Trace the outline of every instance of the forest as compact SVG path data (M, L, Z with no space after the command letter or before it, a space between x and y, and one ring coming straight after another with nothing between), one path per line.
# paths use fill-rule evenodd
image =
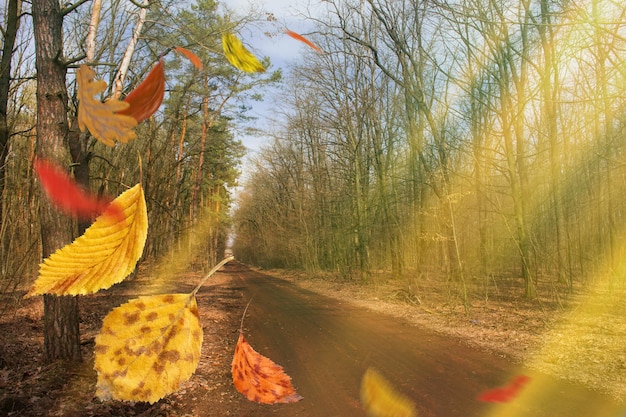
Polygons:
M281 117L246 178L235 215L237 258L261 266L333 271L351 281L366 282L379 275L405 280L417 288L421 279L430 278L443 282L463 305L497 292L501 283L511 279L522 283L516 297L532 299L542 294L566 294L576 287L608 278L613 282L623 282L624 236L624 107L626 7L618 1L482 0L453 1L329 0L325 12L313 17L316 33L310 37L324 52L311 52L291 69L282 86Z
M151 231L144 253L144 259L154 259L166 254L181 237L202 223L207 229L200 249L206 254L205 265L210 267L222 258L228 233L232 188L236 185L245 148L237 136L247 128L249 103L262 99L265 87L280 81L282 71L273 69L263 74L250 74L237 70L222 57L221 34L225 31L237 31L246 25L267 21L262 13L241 16L211 0L185 3L144 1L138 3L122 1L99 1L97 10L91 1L80 1L59 11L62 18L62 44L52 46L63 48L49 53L62 55L62 68L68 75L63 97L68 127L62 138L63 145L56 157L38 149L41 144L36 131L37 101L37 79L42 72L35 67L35 46L30 2L11 0L3 10L3 36L0 142L1 155L0 178L2 200L1 223L1 289L6 291L30 284L42 257L40 215L42 197L32 167L35 155L44 156L68 168L78 182L100 195L114 196L140 180L144 185ZM166 83L163 103L154 115L136 127L137 140L108 146L80 130L77 123L77 95L76 70L82 62L89 62L97 77L109 85L99 98L105 100L124 97L140 83L159 60L163 61ZM189 48L204 65L200 70L182 55L172 51L173 47ZM65 226L74 238L79 235L79 228L89 226L75 221Z
M254 403L298 403L302 398L280 366L253 349L244 335L248 307L246 279L267 280L259 271L267 268L324 278L344 289L399 286L403 301L439 323L456 320L470 333L501 331L510 343L517 329L534 340L519 359L533 369L552 366L554 375L576 371L591 350L603 350L576 380L584 383L591 372L621 396L625 368L623 315L626 286L626 199L625 105L626 69L626 5L616 0L322 0L297 11L306 31L298 34L253 0L247 10L231 10L228 1L110 0L8 0L1 10L0 109L0 329L11 329L0 345L0 389L14 385L12 396L0 396L0 411L45 410L47 389L59 394L54 401L61 414L72 391L54 377L56 365L76 374L83 359L96 370L73 379L90 381L74 399L87 398L93 416L144 412L159 416L158 405L188 411L198 391L218 399L228 394L206 390L201 379L210 374L216 388L226 377L209 366L228 367L233 348L232 381L239 392ZM361 405L371 416L382 417L368 401L382 392L409 417L416 413L375 370L362 369ZM255 43L286 35L302 43L299 58L277 68ZM508 403L531 378L514 374L507 398ZM239 262L227 266L208 296L202 285L234 258ZM262 139L262 148L249 152L241 140L252 135ZM270 107L272 116L260 121L252 113L255 106ZM203 373L191 382L195 394L179 390L200 366ZM64 204L74 210L82 204L98 206L87 214L60 210ZM22 350L40 355L41 362L18 357ZM240 339L226 341L238 324ZM275 385L257 391L258 379ZM491 391L477 401L494 402ZM40 391L29 399L23 387ZM272 372L249 375L264 366Z

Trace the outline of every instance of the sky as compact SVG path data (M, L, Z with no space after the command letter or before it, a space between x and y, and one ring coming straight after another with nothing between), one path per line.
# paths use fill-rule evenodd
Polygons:
M272 24L265 27L253 26L244 29L238 34L242 39L245 45L259 57L268 56L271 60L273 70L280 68L286 73L290 64L301 58L301 54L308 46L282 33L282 30L287 28L299 33L305 33L312 30L313 25L304 18L311 11L320 10L322 0L222 0L223 5L239 14L247 14L251 9L272 13L277 20ZM254 127L265 129L271 127L274 111L273 101L275 101L276 89L263 91L264 101L248 103L253 107L249 114L257 118L253 123ZM252 155L259 150L268 139L261 136L250 136L243 135L239 137L248 150L248 155ZM275 35L270 37L266 35L263 31L272 31Z

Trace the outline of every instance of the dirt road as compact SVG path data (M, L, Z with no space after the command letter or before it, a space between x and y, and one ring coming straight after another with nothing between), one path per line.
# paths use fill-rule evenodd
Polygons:
M359 385L367 367L374 367L415 403L420 417L626 417L626 412L608 398L581 387L531 373L516 367L503 358L467 347L458 339L442 336L408 324L399 319L377 313L304 290L293 284L249 269L239 263L231 263L198 292L197 298L204 334L202 354L195 374L174 393L153 404L100 400L94 397L96 375L93 369L93 344L104 317L111 309L139 295L175 292L189 293L204 276L200 271L190 271L163 286L148 273L81 300L81 327L84 363L67 367L61 363L47 364L41 360L42 301L35 298L23 299L21 307L12 314L0 317L0 416L39 417L115 417L126 416L149 417L365 417L359 401ZM263 405L250 402L237 392L233 386L230 369L241 316L247 302L253 296L244 324L244 335L257 351L283 366L303 400L295 404ZM475 399L478 393L504 384L520 373L533 377L524 394L535 391L530 402L523 398L501 405L481 403Z
M360 378L368 367L374 367L391 381L397 389L413 399L421 417L455 417L520 415L538 417L577 417L622 416L624 412L607 397L580 386L558 381L517 368L502 358L466 347L460 341L431 333L393 318L349 305L299 288L285 281L250 270L236 263L227 266L226 272L232 275L232 290L241 293L246 300L253 298L244 323L244 334L253 347L282 366L292 378L295 387L304 400L295 404L271 406L257 406L256 411L245 415L308 416L364 416L359 401ZM519 373L530 375L549 391L530 406L526 402L514 401L503 405L482 403L476 400L476 395L483 391L503 384Z

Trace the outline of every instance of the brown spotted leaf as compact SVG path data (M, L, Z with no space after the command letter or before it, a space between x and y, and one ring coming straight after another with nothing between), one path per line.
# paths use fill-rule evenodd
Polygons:
M100 141L109 146L113 146L116 140L125 143L137 137L133 129L137 125L137 121L133 117L116 113L124 110L128 108L130 104L114 99L109 100L104 103L93 97L101 93L105 90L107 85L105 81L101 80L94 81L95 75L93 70L85 65L81 65L77 72L78 94L79 103L77 116L79 127L84 132L87 128L91 134Z
M247 398L252 401L265 404L286 403L296 402L302 399L296 392L291 383L291 379L288 375L284 373L283 368L257 352L248 344L243 335L240 333L232 363L231 370L234 384L237 390Z
M130 301L113 310L105 317L100 334L95 339L95 368L98 374L96 396L102 400L115 399L117 400L155 402L178 389L181 383L190 378L198 366L203 336L195 296L188 294L167 294L169 295L144 296Z
M134 269L143 252L147 236L148 222L146 203L141 185L137 184L117 197L86 231L74 241L53 253L40 264L39 275L27 296L47 294L66 295L90 294L109 287L125 279Z

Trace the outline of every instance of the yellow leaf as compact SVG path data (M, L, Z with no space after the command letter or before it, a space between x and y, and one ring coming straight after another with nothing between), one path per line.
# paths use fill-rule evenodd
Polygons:
M226 33L222 35L222 43L225 56L232 65L241 70L247 72L263 72L266 70L261 63L249 50L245 48L241 41L232 33Z
M396 392L389 382L385 378L372 368L368 368L362 379L360 397L361 395L361 402L369 417L415 417L417 414L414 405L408 398L401 394Z
M104 319L101 331L95 340L95 368L98 374L96 396L102 400L113 399L131 401L144 401L152 403L177 390L182 382L188 379L196 370L199 360L203 336L195 296L187 294L170 294L168 295L146 296L134 299L110 312Z
M114 99L109 100L103 103L93 97L104 91L107 85L103 80L94 81L95 74L93 70L85 65L81 65L77 72L78 94L79 105L77 118L80 129L83 131L88 128L91 134L100 141L109 146L113 146L115 139L125 143L137 137L133 129L137 124L137 120L131 116L116 114L114 113L126 109L130 104Z
M111 203L109 207L84 233L72 243L60 249L51 255L40 265L39 276L27 296L46 294L67 295L89 294L108 287L121 281L134 270L136 263L141 256L146 241L148 224L146 205L141 184L137 185L123 193Z

